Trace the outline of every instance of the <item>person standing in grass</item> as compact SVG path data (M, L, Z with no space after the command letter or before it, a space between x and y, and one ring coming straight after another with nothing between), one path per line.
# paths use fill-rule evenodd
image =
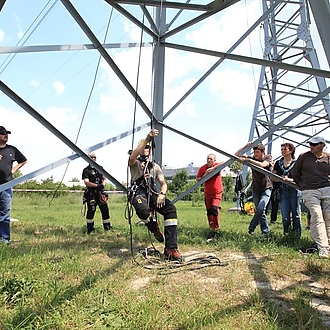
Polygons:
M221 170L219 172L204 182L204 200L206 208L208 223L211 230L207 238L208 239L212 239L218 236L220 228L219 215L220 203L222 199L223 186L222 183ZM199 168L196 178L197 181L199 181L204 177L215 170L219 166L224 163L216 162L216 156L213 154L208 154L206 163Z
M302 191L302 198L311 215L310 230L311 236L317 246L319 256L325 258L329 258L330 224L330 154L325 152L326 143L324 138L320 136L314 136L308 142L311 150L300 155L297 160L291 171L291 175L294 180Z
M94 224L94 218L97 205L101 211L103 226L104 230L107 231L111 229L111 226L109 208L107 203L108 201L108 194L104 191L104 187L106 183L106 179L91 163L85 168L83 169L82 176L86 189L84 193L83 202L87 204L86 224L87 228L87 233L88 235L95 231ZM89 156L92 160L96 161L96 156L94 153L90 153Z
M280 200L280 182L273 181L273 187L269 203L268 204L266 209L266 213L268 216L269 210L270 209L271 209L270 214L270 222L271 224L275 224L277 220L278 213Z
M302 228L301 227L301 191L283 183L280 183L280 207L282 216L283 232L284 234L288 234L291 227L291 219L292 221L292 228L294 233L300 237ZM281 146L281 150L282 156L279 160L275 162L273 172L279 176L281 176L285 181L292 182L294 181L291 175L291 171L295 163L295 157L294 159L295 150L295 146L291 143L282 143Z
M8 140L8 134L11 134L11 132L7 130L2 126L0 126L0 184L3 184L13 179L13 174L28 162L26 158L16 147L7 144ZM10 213L12 205L12 196L13 192L12 188L8 188L5 190L0 192L0 243L9 244L10 240ZM14 167L13 165L14 161L18 163Z
M266 215L266 208L268 204L273 186L270 177L252 168L252 190L253 200L255 207L255 213L251 221L248 230L249 235L253 235L256 227L260 225L261 230L262 234L267 235L270 231ZM247 162L265 169L265 170L272 171L272 156L265 154L265 146L261 143L257 144L253 149L253 158L246 155L240 155L241 151L251 146L253 142L248 142L245 146L238 150L235 154L241 162Z
M178 249L177 226L177 210L173 203L166 197L167 189L167 184L162 171L159 165L152 161L151 156L153 138L158 135L158 129L152 129L148 134L146 138L140 142L136 149L130 152L128 164L131 172L131 190L132 194L130 201L134 208L138 217L143 221L149 230L159 242L165 242L164 255L166 259L173 261L184 261ZM164 228L165 238L158 225L156 214L159 213L164 216ZM157 182L160 186L159 193L156 185Z

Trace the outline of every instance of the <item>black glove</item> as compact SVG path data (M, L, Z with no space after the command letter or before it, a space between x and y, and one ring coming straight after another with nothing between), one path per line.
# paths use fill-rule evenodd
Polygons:
M98 184L96 188L94 188L98 191L100 191L104 190L104 185L102 184Z

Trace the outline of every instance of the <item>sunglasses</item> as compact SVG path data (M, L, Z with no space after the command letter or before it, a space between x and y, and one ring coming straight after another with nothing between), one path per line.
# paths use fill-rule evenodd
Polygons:
M152 148L148 145L147 145L143 148L145 149L149 149Z
M96 156L92 156L89 158L93 159L96 159Z
M313 146L317 146L321 143L313 143L309 142L309 145L315 147Z
M8 135L8 133L0 133L0 135Z

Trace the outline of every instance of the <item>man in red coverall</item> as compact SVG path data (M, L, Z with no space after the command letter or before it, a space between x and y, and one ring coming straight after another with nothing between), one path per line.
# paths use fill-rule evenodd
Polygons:
M209 241L214 238L218 236L220 228L219 219L219 215L220 203L222 199L223 185L222 186L221 170L215 175L211 177L211 178L204 182L204 198L209 226L211 230L207 238ZM207 157L207 163L200 168L197 174L196 180L199 181L200 180L214 170L224 162L220 163L216 162L216 156L213 154L209 154Z

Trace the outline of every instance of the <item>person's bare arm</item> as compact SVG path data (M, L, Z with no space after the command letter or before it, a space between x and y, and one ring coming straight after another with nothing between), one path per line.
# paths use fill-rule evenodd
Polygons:
M218 163L218 164L211 167L206 170L204 174L201 178L204 177L215 170L215 169L224 163L225 162L222 162Z
M167 184L164 176L162 172L157 175L157 181L159 182L160 186L160 191L158 195L156 203L157 205L157 207L162 208L165 204L167 188Z
M27 159L26 161L19 163L17 163L17 165L12 167L12 174L14 173L27 163Z
M245 161L257 166L264 168L266 168L270 166L271 164L270 162L266 160L262 161L258 161L254 159L247 157L242 156L244 157L242 158L245 158Z
M95 188L99 185L98 184L91 182L90 182L88 178L85 178L84 181L85 186L89 188Z
M145 147L148 143L152 141L153 137L158 136L158 132L159 133L157 129L154 129L150 131L145 139L138 145L136 149L133 150L129 157L129 163L128 161L129 166L135 165L137 157L142 154Z
M243 156L242 154L241 156L241 152L243 149L247 149L246 148L251 146L252 145L252 141L249 141L246 145L239 149L235 152L235 156L239 157ZM246 155L244 153L245 157Z

